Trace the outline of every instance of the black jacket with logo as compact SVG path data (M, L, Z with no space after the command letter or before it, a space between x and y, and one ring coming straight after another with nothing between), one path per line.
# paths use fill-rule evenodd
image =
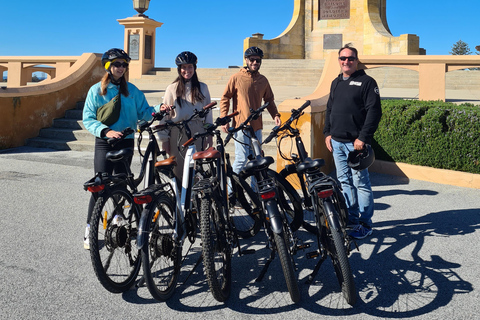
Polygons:
M366 74L364 70L356 70L347 80L343 80L342 73L332 82L327 107L324 130L325 137L331 135L333 139L343 142L348 142L353 141L357 138L365 143L370 144L377 128L382 114L379 90L376 81L371 77Z

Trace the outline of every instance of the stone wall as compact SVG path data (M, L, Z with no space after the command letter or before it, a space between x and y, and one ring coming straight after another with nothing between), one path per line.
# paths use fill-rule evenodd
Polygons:
M256 34L244 40L244 49L254 45L264 49L266 59L325 59L329 52L336 51L344 45L350 43L358 49L360 55L417 55L425 51L419 48L419 37L412 34L405 34L395 37L390 33L386 17L386 0L294 0L294 10L291 22L285 31L276 38L269 40L264 39L262 34Z

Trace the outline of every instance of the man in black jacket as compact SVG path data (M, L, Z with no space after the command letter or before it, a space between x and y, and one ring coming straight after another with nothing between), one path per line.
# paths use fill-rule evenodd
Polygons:
M362 239L372 234L372 218L374 209L373 194L369 177L368 169L360 170L354 170L347 165L347 158L350 151L357 150L362 150L366 144L370 144L382 115L379 91L376 81L361 70L357 70L358 64L358 53L356 49L347 45L339 50L339 64L342 72L332 83L327 107L324 131L326 145L329 151L333 153L338 179L341 183L349 212L349 224L353 229L350 234L353 238Z

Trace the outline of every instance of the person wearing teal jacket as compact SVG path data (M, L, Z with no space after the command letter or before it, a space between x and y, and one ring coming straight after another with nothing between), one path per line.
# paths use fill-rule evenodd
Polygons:
M105 68L106 72L101 81L90 88L85 103L83 113L83 123L86 129L95 136L94 169L94 174L101 172L114 173L125 172L125 168L120 164L115 164L106 160L106 156L107 152L127 148L134 148L134 133L128 136L113 147L108 144L107 139L112 138L119 138L123 136L122 131L128 127L136 130L138 120L150 120L152 117L152 113L160 111L161 105L150 107L143 93L134 85L126 81L125 74L128 70L128 65L131 59L124 50L114 48L109 50L102 55L102 63ZM119 92L121 108L118 118L114 117L108 121L97 119L98 111L101 107L110 102L117 101L117 96ZM95 200L92 194L89 206L87 218L87 224L84 241L84 248L89 249L88 237L91 217ZM132 159L130 157L129 165Z

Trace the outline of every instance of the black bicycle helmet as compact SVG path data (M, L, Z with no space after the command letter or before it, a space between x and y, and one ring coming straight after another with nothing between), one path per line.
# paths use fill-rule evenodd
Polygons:
M104 53L102 57L102 64L105 68L106 70L110 70L109 69L111 62L117 59L122 59L129 63L131 59L125 51L121 49L116 48L112 48Z
M263 58L264 54L262 50L259 48L254 46L249 48L245 51L244 57L245 55L245 58L252 56L261 56L259 57Z
M349 167L354 169L357 170L362 170L366 169L372 165L375 160L375 155L373 149L370 145L365 145L364 149L362 150L357 150L350 152L347 159L347 163Z
M191 52L187 51L183 51L185 52L182 52L176 57L175 62L177 66L180 66L184 64L192 64L196 66L197 62L197 58L196 55Z

